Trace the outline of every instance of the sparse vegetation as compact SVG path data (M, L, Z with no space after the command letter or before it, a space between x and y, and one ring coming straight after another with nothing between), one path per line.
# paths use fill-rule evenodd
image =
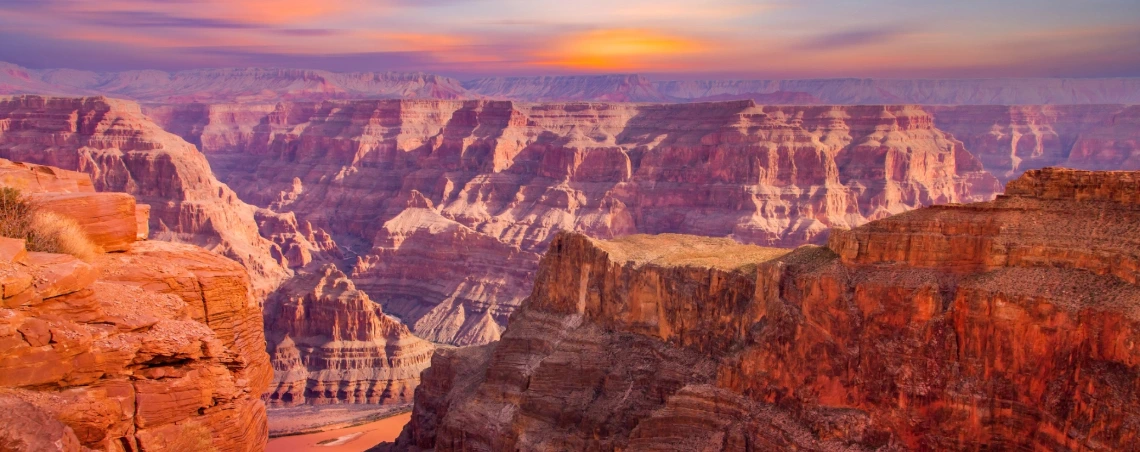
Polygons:
M33 209L31 203L18 189L3 187L0 191L0 236L12 238L27 238L30 232Z
M80 225L73 219L51 212L38 210L33 202L15 188L0 188L0 236L26 240L28 250L33 251L64 254L69 254L85 261L91 261L101 250L88 238Z

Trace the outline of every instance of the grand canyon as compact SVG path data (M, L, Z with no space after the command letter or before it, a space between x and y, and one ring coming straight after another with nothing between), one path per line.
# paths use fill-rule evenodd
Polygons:
M813 14L802 6L717 0L702 6L668 0L617 5L487 2L231 2L0 2L0 37L0 137L0 451L782 451L1112 451L1140 449L1140 59L1125 56L1139 11L1109 2L1085 8L1057 5L1010 19L1010 4L861 10L827 0ZM818 18L831 16L837 30L823 31Z

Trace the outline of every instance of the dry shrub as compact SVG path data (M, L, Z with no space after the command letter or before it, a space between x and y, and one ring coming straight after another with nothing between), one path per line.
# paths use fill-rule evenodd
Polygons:
M27 239L31 226L33 207L31 203L18 189L3 187L0 191L0 236L21 239Z
M91 262L102 250L90 240L82 228L74 219L51 212L45 211L37 211L32 215L31 226L31 232L28 237L28 249L34 251L63 254L69 254L85 261Z
M0 191L0 236L25 240L28 251L68 254L89 262L102 250L90 240L79 224L72 218L45 211L39 211L34 203L24 196L20 190L4 186Z

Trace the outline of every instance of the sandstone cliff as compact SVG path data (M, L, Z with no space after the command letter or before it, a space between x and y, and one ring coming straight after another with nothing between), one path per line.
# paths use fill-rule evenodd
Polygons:
M164 107L157 116L171 130L190 131L189 141L200 143L221 179L235 189L243 200L279 212L288 212L326 232L359 257L351 276L357 285L427 339L461 345L493 341L530 284L538 257L558 230L575 230L603 238L638 233L680 232L734 238L743 242L782 246L824 241L828 226L849 227L928 204L989 199L1001 187L957 141L932 125L932 117L920 108L903 106L827 107L764 107L748 101L669 105L572 103L550 104L474 101L358 101L278 104L269 113L261 106Z
M280 259L273 259L274 244L260 237L254 208L243 202L225 185L215 180L207 160L194 147L178 137L165 131L141 114L138 104L106 98L58 98L34 96L0 97L0 158L43 164L88 173L98 191L128 193L151 206L150 229L155 238L198 245L223 254L239 262L249 270L257 293L266 294L290 273Z
M434 348L430 343L412 335L406 326L384 315L380 306L372 301L332 264L327 264L315 273L298 276L271 295L265 306L265 321L275 373L269 399L272 405L363 403L371 404L410 403L421 372L427 367Z
M97 193L86 174L0 160L0 186L16 187L33 196L57 196L35 198L41 209L80 198L59 213L76 219L90 239L103 248L122 252L99 255L90 265L68 255L26 252L23 240L0 238L0 408L0 450L39 450L178 451L195 450L262 451L267 437L266 411L260 397L271 379L259 304L254 298L247 271L229 259L190 245L152 241L136 242L138 231L137 215L146 215L129 196L116 193Z
M607 242L565 232L557 237L543 260L532 291L498 344L437 353L416 395L416 411L399 440L379 450L790 450L1130 450L1140 447L1140 351L1134 346L1140 335L1140 172L1030 171L993 202L923 208L833 234L827 247L805 246L790 252L686 236L634 236Z

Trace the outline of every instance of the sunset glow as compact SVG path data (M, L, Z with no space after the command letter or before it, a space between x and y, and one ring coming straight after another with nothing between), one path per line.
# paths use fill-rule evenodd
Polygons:
M318 2L294 0L12 0L0 3L0 37L15 45L5 46L0 59L33 68L68 67L103 70L254 66L306 67L336 70L423 70L455 75L640 72L685 75L716 74L747 77L924 77L1081 76L1140 76L1140 5L1133 0L1095 0L1087 2L1036 0L933 2L810 0L800 2L728 0L695 1L657 0L555 2L547 0L325 0Z
M550 60L542 59L544 54L540 52L540 59L535 64L563 67L570 69L608 71L639 70L649 69L658 70L670 68L667 62L668 58L699 52L703 47L696 42L682 38L658 34L652 31L628 29L616 29L614 30L595 30L566 37L555 53L549 54Z

